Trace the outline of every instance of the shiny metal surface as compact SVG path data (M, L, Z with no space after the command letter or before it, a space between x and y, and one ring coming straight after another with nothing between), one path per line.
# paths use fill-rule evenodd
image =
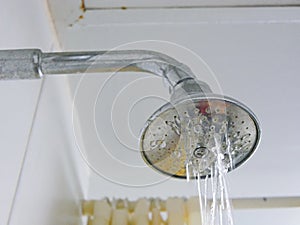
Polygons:
M40 78L41 74L40 67L40 60L42 52L38 49L23 49L21 50L4 50L0 51L0 80L4 80L25 79L36 79Z
M175 87L176 85L184 80L194 80L195 77L192 72L187 66L164 54L152 51L140 50L106 51L74 52L65 52L43 53L38 49L22 49L20 50L4 50L0 51L0 79L30 79L39 78L43 75L53 75L78 73L107 72L127 71L146 72L166 78L171 87Z
M155 112L148 121L142 134L140 144L143 158L148 165L158 171L173 177L182 178L186 178L186 164L190 162L199 168L201 177L211 176L213 166L217 159L216 144L215 136L218 135L222 138L220 148L229 171L243 164L254 152L259 142L261 134L260 128L257 120L254 114L244 105L232 99L219 96L194 96L193 98L180 101L173 104L168 103ZM191 178L196 178L192 173Z
M220 148L229 171L233 169L246 161L253 153L260 139L260 129L256 118L250 109L235 100L214 95L206 83L198 80L187 66L168 56L157 52L141 50L78 52L43 53L37 49L27 50L12 50L0 51L0 79L29 79L40 78L45 75L52 75L82 73L135 71L136 72L146 72L161 76L167 80L171 88L171 102L165 105L153 114L147 123L141 138L141 149L144 160L156 170L175 177L186 178L187 170L187 165L191 164L199 169L201 177L210 176L212 172L212 166L216 162L218 155L215 149ZM216 136L220 139L221 146L217 146Z

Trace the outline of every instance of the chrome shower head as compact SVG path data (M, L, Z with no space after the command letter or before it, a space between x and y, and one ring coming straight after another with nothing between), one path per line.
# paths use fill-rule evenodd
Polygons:
M143 131L140 144L142 155L147 164L156 170L175 177L186 178L186 169L190 164L203 177L210 176L212 172L212 167L221 156L228 170L232 170L245 162L253 153L258 145L260 138L260 127L254 114L243 104L233 99L213 94L207 84L198 80L189 67L173 58L157 52L142 50L107 51L83 52L43 53L40 49L23 49L19 50L6 50L0 51L0 79L39 79L46 75L70 74L79 73L122 71L147 72L163 77L168 83L172 91L171 102L163 106L150 117Z
M197 93L190 93L181 98L182 94L175 94L175 100L171 100L172 103L167 103L155 112L148 120L142 133L140 145L142 155L144 160L149 166L158 171L171 176L179 178L186 178L187 174L188 165L192 165L203 178L212 174L212 167L216 162L220 152L227 171L229 171L243 164L254 152L260 140L260 128L257 119L251 110L241 103L231 98L213 94L205 94L201 91ZM190 178L196 178L196 174L192 172L188 171Z

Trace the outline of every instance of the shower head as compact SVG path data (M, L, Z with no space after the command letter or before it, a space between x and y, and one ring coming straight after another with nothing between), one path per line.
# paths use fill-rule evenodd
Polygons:
M163 77L168 83L172 92L171 101L155 112L147 122L142 134L140 144L142 155L147 164L156 170L174 177L185 178L187 174L192 178L195 171L203 177L209 176L213 173L212 168L221 159L224 163L227 171L234 169L245 162L253 153L258 145L260 138L260 127L254 114L243 104L233 99L213 94L209 86L205 83L198 80L189 67L166 55L157 52L144 50L105 51L87 52L74 52L44 53L38 49L23 49L19 50L0 50L0 80L23 79L39 79L47 75L120 71L148 72ZM192 167L194 171L188 171Z
M140 146L143 159L149 166L158 171L167 175L178 178L186 178L188 173L189 178L197 178L196 171L203 178L212 176L213 171L213 167L220 156L226 168L227 172L243 164L254 152L260 140L260 129L257 118L250 109L238 101L231 98L210 93L209 88L205 88L201 82L199 91L181 88L181 91L175 91L171 98L171 102L164 105L153 114L148 120L141 136Z

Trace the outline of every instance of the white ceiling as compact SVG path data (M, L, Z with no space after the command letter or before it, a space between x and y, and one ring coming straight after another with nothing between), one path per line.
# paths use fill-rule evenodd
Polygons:
M295 5L299 5L300 2L297 0L184 0L186 1L178 0L153 0L149 1L129 0L123 1L125 0L83 0L82 2L86 9L117 9L121 8L125 9L136 8L134 9L141 8L172 8L176 7L187 8L194 7L192 8L199 7L230 7L251 6L279 6L288 5L290 6Z
M63 7L50 0L56 30L62 49L67 50L99 50L116 48L121 49L149 49L163 52L189 65L202 79L210 84L215 91L222 92L243 102L255 112L261 123L263 133L261 143L257 152L246 164L229 175L231 196L300 196L299 162L300 154L299 135L300 87L300 66L299 62L300 56L300 8L294 7L272 8L245 8L175 9L97 10L81 11L77 5L70 11L67 4ZM82 149L98 149L89 156L92 163L108 177L118 182L136 182L136 177L140 177L140 182L151 182L162 178L154 172L144 168L148 176L133 167L144 165L136 152L127 152L115 135L117 133L126 144L133 145L138 143L136 138L126 133L130 127L136 135L149 114L165 101L157 97L168 98L160 79L154 78L140 74L136 75L123 74L106 82L109 74L101 76L85 76L80 86L79 97L74 95L83 140ZM91 184L91 197L97 197L97 190L104 188L106 196L115 196L120 187L127 195L136 196L137 191L140 195L174 195L190 190L187 184L175 180L152 187L137 190L118 186L106 181L94 174ZM209 75L205 66L195 55L200 56L215 73L215 77ZM140 101L130 111L130 107L141 97L157 95L152 100ZM79 78L77 76L72 82L71 88L75 93ZM105 96L99 97L101 87L105 87ZM99 144L99 129L101 138L108 146ZM123 123L125 119L130 124L126 128ZM128 167L120 165L127 162ZM112 116L114 124L110 123ZM107 161L102 161L104 156ZM110 104L113 100L115 105ZM115 127L117 132L113 133Z

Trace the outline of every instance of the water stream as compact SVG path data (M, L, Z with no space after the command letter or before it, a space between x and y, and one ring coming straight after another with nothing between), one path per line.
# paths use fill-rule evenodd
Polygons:
M200 173L195 173L198 191L200 208L201 222L202 225L233 225L232 208L231 203L228 192L226 177L227 169L223 159L224 156L220 153L217 157L216 163L211 166L211 177L205 175L205 178L201 177Z
M201 219L202 225L233 225L232 210L227 188L226 179L226 175L217 168L217 166L213 166L216 168L212 168L214 171L214 177L210 178L207 177L203 180L201 180L199 174L197 180L199 196L200 207L201 211ZM210 188L212 193L212 198L208 198L208 188Z
M201 114L183 121L186 125L184 130L185 134L185 147L188 157L186 165L186 173L187 181L194 177L197 183L199 197L201 220L201 225L233 225L232 208L228 193L226 173L232 168L233 164L231 154L231 147L230 138L228 138L228 117L226 113L212 113L216 110L210 106L210 113ZM200 129L194 129L201 124L201 132L196 132ZM224 105L218 104L218 108L220 108Z

